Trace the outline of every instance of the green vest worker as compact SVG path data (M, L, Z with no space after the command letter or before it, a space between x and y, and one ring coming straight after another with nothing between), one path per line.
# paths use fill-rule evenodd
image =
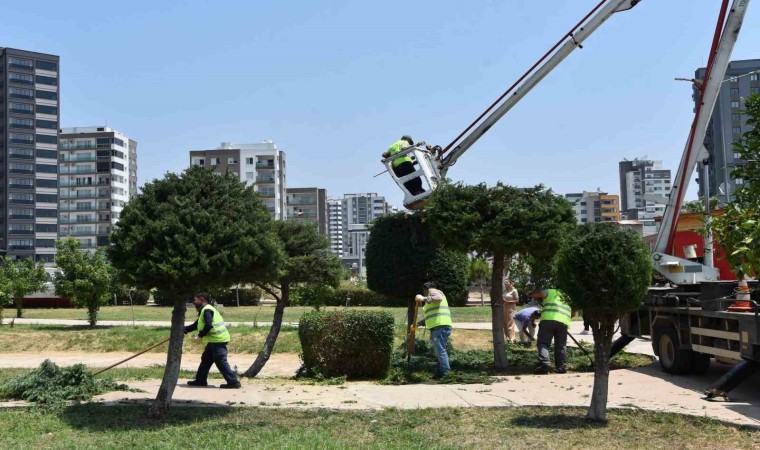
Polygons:
M572 320L572 310L565 300L564 296L561 291L554 289L548 289L530 292L528 296L542 302L542 309L537 341L538 347L538 365L536 372L542 374L548 373L550 369L549 350L553 339L555 348L554 353L554 360L557 373L566 373L567 367L566 345L567 341L568 328Z
M408 154L394 159L391 164L394 174L398 177L402 177L410 174L415 171L412 157ZM388 158L399 153L405 148L414 145L413 139L409 135L404 135L401 139L392 144L387 151L382 154L383 158ZM405 188L413 195L418 195L425 192L422 186L422 180L417 177L404 182Z
M434 378L440 378L450 371L449 359L446 347L449 338L451 334L452 324L451 314L446 297L443 292L435 288L434 282L428 282L423 285L423 295L417 295L416 302L426 302L423 308L424 316L424 323L426 328L430 330L430 336L434 350L438 360L437 369Z
M227 359L227 345L231 340L229 332L226 327L222 316L209 302L211 297L206 293L200 293L193 297L193 303L199 313L198 318L194 323L184 328L185 334L192 331L199 330L198 334L194 341L205 343L205 347L195 379L187 382L188 386L208 386L207 377L212 364L215 364L227 382L219 387L227 389L236 389L242 386L230 366Z

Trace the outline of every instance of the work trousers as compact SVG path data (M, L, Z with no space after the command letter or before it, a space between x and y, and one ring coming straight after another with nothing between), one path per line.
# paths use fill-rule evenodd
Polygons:
M214 363L228 384L233 384L239 382L236 376L229 365L227 358L228 352L227 347L227 343L207 343L201 358L201 362L198 368L195 380L201 382L207 382L208 372Z
M535 340L535 331L536 327L533 322L529 320L526 325L520 322L516 322L516 325L519 330L519 338L521 342L528 342L531 340Z
M541 320L539 326L537 342L538 348L538 361L540 366L550 367L549 350L553 339L554 341L554 357L555 367L557 371L565 371L567 363L566 347L568 326L560 322L551 320Z
M517 301L504 301L504 331L507 341L514 341L515 337L515 325L514 316L517 311Z
M446 347L447 343L453 329L449 326L438 326L430 330L431 339L438 362L435 377L440 378L450 371L449 359Z
M394 174L398 177L402 177L409 174L413 173L415 171L414 166L411 162L405 161L397 166L393 167ZM404 185L409 192L413 195L417 195L423 192L422 184L422 180L418 177L410 180L404 183Z

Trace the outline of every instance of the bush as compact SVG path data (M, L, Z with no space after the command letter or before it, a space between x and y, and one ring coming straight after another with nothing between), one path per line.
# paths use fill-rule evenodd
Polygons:
M469 259L465 253L443 249L439 249L430 263L428 270L426 280L435 282L438 289L444 292L450 306L462 307L467 305L468 295L468 291ZM397 306L407 306L405 302ZM421 285L418 289L421 291Z
M311 306L317 309L332 303L335 296L335 289L327 285L308 283L295 286L291 289L289 298L290 306Z
M173 306L174 304L173 299L168 295L162 291L157 290L153 292L153 299L156 305L163 306Z
M150 297L150 292L143 290L132 290L131 292L126 289L121 289L116 292L116 305L128 306L132 304L135 305L146 305Z
M258 306L263 292L257 288L241 288L239 291L239 302L240 306ZM233 307L237 306L237 295L235 288L224 291L213 299L218 303L222 304L226 307Z
M317 311L305 314L299 322L299 337L302 348L302 357L306 373L313 376L320 375L325 377L346 376L350 378L370 378L383 379L387 374L390 364L394 338L394 320L392 314L385 312L348 310L325 312Z

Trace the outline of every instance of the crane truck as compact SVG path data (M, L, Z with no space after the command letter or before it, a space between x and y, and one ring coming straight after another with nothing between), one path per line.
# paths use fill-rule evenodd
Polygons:
M612 354L617 353L635 338L649 338L663 370L671 374L706 373L712 359L737 364L705 392L708 398L727 395L738 384L760 368L760 322L758 305L745 287L757 287L757 281L721 281L718 269L714 268L710 233L706 232L702 260L675 257L674 242L680 207L693 171L699 162L706 171L710 156L702 143L750 0L720 0L721 5L704 79L693 82L701 95L669 198L645 198L666 205L651 256L652 265L656 273L667 281L666 287L652 287L638 310L621 318L621 337L613 345ZM615 14L635 7L640 0L603 0L565 35L497 100L445 148L430 146L423 142L404 148L401 152L384 159L383 163L396 184L404 192L404 206L412 210L423 209L426 201L457 160L500 119L575 49L583 48L583 41ZM396 176L392 169L392 160L409 154L415 165L415 171L403 176ZM427 189L412 194L403 184L415 178L420 178ZM711 216L706 205L706 220ZM706 204L710 195L705 195Z

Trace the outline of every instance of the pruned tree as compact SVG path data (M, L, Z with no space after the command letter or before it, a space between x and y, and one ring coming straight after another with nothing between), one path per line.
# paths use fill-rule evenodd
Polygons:
M502 299L504 274L509 270L509 263L514 255L518 253L548 260L554 256L566 231L574 227L575 217L570 203L541 186L520 189L500 183L492 187L482 184L471 186L460 184L443 183L435 190L426 208L426 219L431 228L433 238L449 248L481 254L490 254L493 258L491 274L492 326L495 370L502 371L507 369L503 330L504 320Z
M3 291L5 298L0 299L0 301L6 301L6 298L12 298L16 308L16 317L21 318L23 314L23 301L26 296L43 290L49 278L42 263L37 263L30 259L13 259L3 256L0 260L0 279L4 280L0 283L0 287Z
M291 289L295 283L306 283L326 285L336 287L339 283L343 272L340 260L330 250L329 240L319 234L313 224L296 222L280 221L273 224L284 249L285 260L276 276L269 280L261 279L252 282L276 299L276 304L272 324L262 349L253 363L242 375L248 377L255 377L263 368L270 357L281 328L285 308L289 305Z
M433 278L438 286L446 295L451 306L465 306L467 301L467 257L464 251L446 249L431 238L430 228L425 222L421 213L413 214L399 213L380 217L371 224L371 231L366 251L367 271L367 286L374 291L395 298L407 299L407 324L412 325L415 305L414 296L420 293L423 283Z
M229 174L217 174L201 167L193 167L180 174L167 173L164 178L146 184L141 193L127 204L111 237L112 246L109 251L109 257L125 283L147 291L156 288L173 299L170 340L164 376L155 402L150 408L149 415L154 418L163 418L168 411L180 370L186 302L197 292L216 287L229 287L236 283L272 277L282 262L283 256L280 242L272 227L272 219L252 187L241 183L237 177Z
M744 182L737 185L734 200L724 205L724 215L713 218L711 227L720 246L726 250L726 258L740 281L746 276L757 276L760 272L760 94L756 93L745 99L745 109L744 113L747 117L746 124L753 129L744 133L741 139L733 144L734 152L738 153L743 163L736 166L731 175L736 179L740 179Z
M86 308L88 312L88 320L90 327L95 328L97 321L97 316L100 306L106 304L111 296L114 271L111 265L107 262L104 249L98 249L93 252L83 251L79 248L81 244L76 239L69 237L63 240L56 241L57 253L55 257L55 263L59 270L54 274L53 281L57 295L70 299L76 306Z
M490 272L490 268L486 259L481 257L470 259L468 276L470 284L476 284L479 286L480 294L481 306L484 306L484 285Z
M590 323L594 338L595 364L594 382L590 407L587 414L588 419L606 422L606 409L608 394L609 368L609 356L616 321L624 314L636 310L645 296L651 280L652 267L648 248L640 236L632 230L623 229L614 224L602 223L582 226L567 238L557 257L557 276L558 286L567 296L573 310L583 310L585 319Z

